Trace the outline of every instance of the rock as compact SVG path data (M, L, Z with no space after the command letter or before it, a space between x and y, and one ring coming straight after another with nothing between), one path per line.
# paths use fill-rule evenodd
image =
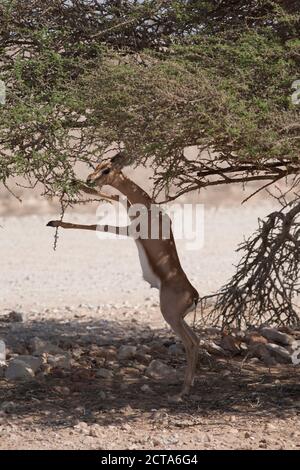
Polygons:
M251 332L247 334L245 338L246 343L250 345L250 346L254 346L258 344L267 344L268 342L268 340L263 336L256 332Z
M33 356L27 355L21 355L16 358L16 359L25 363L28 367L32 369L34 373L41 367L42 363L43 362L41 358Z
M224 335L221 340L220 346L226 351L230 352L233 356L234 355L240 354L241 351L239 346L240 344L240 340L239 340L233 336L229 335Z
M6 346L4 341L2 340L0 340L0 365L5 365L6 361Z
M53 355L49 354L47 358L47 362L53 367L66 369L70 369L71 365L70 355L67 353L63 353L65 354L61 354Z
M232 428L228 431L232 434L239 434L240 431L239 430L235 428Z
M174 382L177 383L177 375L175 370L159 360L152 360L150 364L146 370L146 375L156 380L166 379L170 382Z
M224 377L228 377L232 376L232 372L229 370L225 370L221 372L221 375Z
M78 432L82 434L87 435L89 434L89 428L87 423L85 422L78 422L78 424L74 426L74 429Z
M5 413L9 413L13 411L16 407L16 403L11 401L3 401L0 406L1 410L5 412Z
M125 360L134 358L137 350L136 346L127 345L123 345L119 348L118 353L118 359L121 360Z
M175 343L175 344L170 345L168 349L168 354L169 354L176 357L181 356L185 353L184 347L183 345L179 343Z
M38 337L35 337L31 340L30 345L33 355L37 356L45 354L51 354L53 355L63 353L65 352L62 349L55 345Z
M113 372L110 370L104 368L100 368L96 370L95 375L97 377L107 379L111 379L113 376Z
M138 347L138 353L145 354L146 354L150 355L151 351L151 348L149 346L145 345L142 345Z
M293 338L287 334L279 331L273 328L268 327L264 327L260 329L261 334L270 342L273 343L278 343L282 345L287 346L291 345L294 340L294 338Z
M5 373L6 367L5 365L1 365L0 363L0 379L4 377L5 377Z
M11 380L29 380L33 378L35 374L33 370L24 362L17 359L14 359L14 360L10 362L6 371L5 374L6 379Z
M277 364L277 362L268 349L266 344L262 344L258 343L258 344L249 345L249 352L253 355L257 357L262 361L269 367L273 366Z
M289 351L283 347L276 344L271 343L267 343L269 344L266 344L266 348L270 351L271 355L279 362L284 363L291 363L292 359L291 355Z
M79 359L84 353L84 350L83 349L78 347L78 348L73 349L72 351L72 355L75 359Z
M8 321L13 322L24 322L25 320L25 315L23 313L15 311L11 311L8 315Z
M89 436L94 437L102 437L103 435L103 430L101 426L97 424L94 424L89 427Z
M267 423L266 426L265 426L268 431L274 431L278 430L278 427L275 425L271 423Z
M152 393L153 391L150 387L149 385L145 384L141 387L141 391L145 393Z
M254 364L258 364L260 361L261 360L257 357L253 357L249 359L249 363Z
M120 377L129 376L133 376L138 377L141 373L141 371L134 367L124 367L120 369L118 375Z
M199 346L203 348L208 352L211 354L221 356L227 356L229 355L227 351L226 351L221 347L211 340L200 340Z
M152 357L151 355L138 352L137 352L135 356L135 360L139 362L144 365L149 365L152 359Z
M54 391L60 395L67 396L70 394L70 390L69 387L63 386L54 386L53 388L53 392Z
M25 321L25 314L16 311L12 311L0 318L2 320L0 321L9 322L21 322Z
M117 360L117 351L115 347L111 346L112 347L106 348L102 351L102 355L105 359L107 361L113 361Z
M163 342L156 340L154 340L150 342L149 345L151 349L151 350L150 354L163 354L163 355L167 353L167 350L166 346L161 343Z

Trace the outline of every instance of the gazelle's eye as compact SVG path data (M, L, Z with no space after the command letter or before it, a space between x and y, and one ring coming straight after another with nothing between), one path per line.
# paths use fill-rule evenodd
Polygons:
M110 169L108 168L102 171L103 176L104 175L106 175L110 173Z

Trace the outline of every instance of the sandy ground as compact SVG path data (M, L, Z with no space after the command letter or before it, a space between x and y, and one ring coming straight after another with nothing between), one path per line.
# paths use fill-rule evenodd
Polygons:
M11 308L54 307L68 305L90 304L96 306L112 302L122 303L126 302L131 305L143 304L148 297L152 301L157 300L157 292L142 280L136 247L132 240L100 239L94 232L68 231L60 230L57 250L53 252L54 230L45 226L46 222L56 217L52 214L48 216L11 217L0 217L0 256L1 262L0 281L1 289L0 308ZM204 242L195 250L189 250L186 242L179 240L177 244L183 267L201 295L215 292L230 276L233 271L233 265L239 258L235 251L244 236L249 236L257 226L257 219L270 212L272 207L263 203L257 207L211 208L204 207ZM65 216L65 221L85 223L93 223L97 220L95 214L74 214Z
M185 356L174 358L168 356L167 349L174 341L174 337L163 321L159 312L157 291L151 290L141 278L135 244L129 240L99 240L93 232L61 232L56 252L53 251L53 231L44 225L52 216L4 217L0 218L0 256L1 314L14 309L24 312L26 319L23 323L0 324L0 338L6 341L12 353L20 353L18 348L27 344L35 336L46 338L68 351L81 350L81 360L69 371L58 370L46 376L42 375L29 382L23 383L0 380L0 449L263 449L296 449L300 447L299 415L300 407L299 370L291 366L280 366L269 369L262 365L219 358L212 363L202 358L199 364L196 383L190 399L180 404L171 404L167 398L179 389L179 384L168 384L146 378L137 363L108 364L116 372L113 380L95 378L93 371L98 358L96 348L118 347L122 344L149 345L152 358L165 360L182 375ZM270 212L271 207L262 203L256 207L207 208L205 212L204 231L204 245L197 251L187 251L184 242L177 243L184 268L201 295L215 291L228 279L238 258L234 251L238 243L256 227L258 217ZM94 223L94 214L72 215L71 220ZM149 384L149 391L141 387Z

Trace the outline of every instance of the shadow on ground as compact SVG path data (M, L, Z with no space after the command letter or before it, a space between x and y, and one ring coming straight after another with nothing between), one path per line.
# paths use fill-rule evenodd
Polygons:
M175 358L168 354L168 346L174 342L174 338L168 330L151 330L148 326L130 321L117 322L104 320L76 320L64 321L46 320L12 324L0 323L0 338L4 339L12 353L22 351L34 336L44 338L71 353L80 348L83 354L69 370L53 369L47 374L41 374L29 382L10 382L0 378L0 403L6 403L6 413L20 417L30 417L43 426L71 426L80 421L105 425L114 424L134 423L142 414L150 418L155 414L157 419L165 413L179 428L186 418L196 421L202 417L232 415L286 417L295 412L295 408L300 391L300 369L289 365L280 366L269 369L262 365L245 362L240 359L209 358L201 353L199 361L196 382L190 397L181 403L170 403L168 396L173 395L180 390L180 384L171 384L147 378L136 361L125 361L117 363L113 380L95 377L95 371L99 365L97 354L97 345L101 350L113 345L117 348L122 344L141 345L150 345L152 359L159 359L176 368L183 374L185 359L183 355ZM150 391L141 391L144 384L150 385Z

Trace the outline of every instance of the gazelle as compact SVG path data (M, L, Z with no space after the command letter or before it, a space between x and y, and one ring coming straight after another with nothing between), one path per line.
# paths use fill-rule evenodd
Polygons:
M159 230L159 235L156 239L150 238L134 237L137 246L144 279L153 287L159 289L161 313L166 321L183 342L186 352L187 364L183 387L179 397L189 393L190 388L193 384L198 355L199 340L194 332L189 326L184 319L188 312L192 311L196 306L199 298L199 294L189 281L180 263L172 231L170 227L170 235L167 239L162 236L162 230ZM141 204L146 208L146 215L151 225L151 208L153 208L153 200L143 189L124 175L121 170L120 154L110 160L100 163L95 170L87 179L88 186L81 188L86 192L95 193L91 186L101 188L105 185L113 187L125 195L130 205ZM116 227L105 225L86 225L67 223L60 221L50 221L47 225L53 227L61 227L67 229L81 229L108 232L124 235L130 235L130 225L126 227ZM118 200L118 196L107 196L97 192L103 199Z

